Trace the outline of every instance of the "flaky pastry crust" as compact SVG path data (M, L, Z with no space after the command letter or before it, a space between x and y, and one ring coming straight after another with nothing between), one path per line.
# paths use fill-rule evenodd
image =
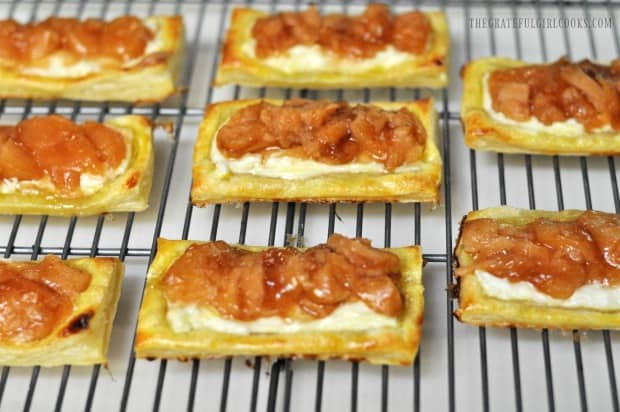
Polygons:
M483 287L473 272L458 277L459 307L455 312L455 316L462 322L479 326L535 328L543 328L569 330L578 329L620 329L620 311L601 311L586 309L554 307L521 301L496 299L485 294ZM557 212L519 209L503 206L471 212L464 218L462 222L485 218L495 219L505 223L524 224L543 218L555 221L573 221L583 212L578 210L568 210ZM472 257L463 250L460 234L455 250L455 269L463 265L469 265L472 261Z
M323 89L332 88L399 87L420 87L441 88L446 86L448 81L448 60L449 36L445 14L441 12L423 12L430 20L432 31L432 42L426 52L416 56L415 60L404 62L396 66L384 67L380 65L370 66L363 71L353 70L338 70L315 72L310 70L301 72L287 72L265 64L261 59L244 52L244 44L253 41L251 33L252 28L257 20L268 15L264 12L247 8L235 8L232 13L230 24L222 50L222 59L219 65L215 81L216 86L233 83L246 86L259 87L263 86Z
M161 41L157 52L146 55L136 64L125 68L113 69L106 69L80 77L46 77L21 73L18 69L0 64L0 98L22 98L46 100L59 98L86 101L121 101L137 103L160 102L175 93L177 72L184 53L184 31L182 16L153 16L145 19L146 22L157 27L158 37Z
M0 213L5 214L38 214L62 216L77 216L94 215L111 212L118 212L141 211L147 208L152 181L154 157L152 129L153 125L146 117L134 115L125 115L105 121L104 124L122 133L131 143L130 157L126 169L122 174L107 182L101 189L90 195L78 194L67 194L42 189L35 191L17 191L10 193L0 193Z
M67 259L67 264L83 270L91 274L91 282L88 288L73 299L73 313L62 322L46 338L33 342L14 344L0 342L0 364L7 366L32 366L36 365L48 367L64 365L84 365L105 363L111 331L119 298L124 268L122 263L116 258L97 258Z
M404 202L438 202L441 177L441 157L436 145L437 133L437 116L432 99L427 99L410 102L373 103L373 105L390 110L396 110L405 107L419 118L428 135L423 158L416 171L378 174L362 173L336 173L304 179L288 179L265 177L248 174L220 174L211 158L211 147L220 127L238 110L261 101L252 99L216 103L208 106L199 130L199 134L195 147L193 161L193 184L191 194L193 205L202 206L212 203L223 203L253 201L353 202L358 201ZM265 100L273 104L282 104L282 101Z
M139 316L135 346L137 358L164 358L168 359L215 358L229 356L279 356L320 359L336 358L367 361L376 364L411 364L417 352L420 338L423 313L422 258L420 248L415 246L389 249L400 258L402 276L399 288L403 294L404 308L398 320L398 326L362 331L344 331L301 332L286 334L264 334L235 335L206 329L177 333L172 330L166 318L167 303L160 285L160 280L174 261L181 256L190 245L198 242L159 239L157 254L149 269L144 297ZM265 248L238 246L252 250L260 250Z
M620 132L611 130L607 131L585 132L577 135L568 135L559 133L530 129L511 124L503 123L491 117L484 107L484 82L487 75L496 70L506 69L530 65L531 63L505 58L491 57L473 61L467 64L462 68L461 75L463 81L462 120L466 145L474 149L485 150L507 153L522 153L552 155L616 155L620 153Z

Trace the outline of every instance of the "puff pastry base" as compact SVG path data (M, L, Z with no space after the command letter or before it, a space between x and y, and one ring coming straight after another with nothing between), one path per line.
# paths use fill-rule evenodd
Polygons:
M484 84L486 76L496 70L526 66L531 63L505 58L492 57L473 61L464 66L461 72L464 85L462 103L462 120L466 145L474 149L485 150L507 153L522 153L552 155L615 155L620 154L620 133L616 131L602 132L586 132L576 135L569 135L544 131L536 131L515 125L500 122L490 116L484 107Z
M469 273L458 278L459 294L459 307L455 312L455 316L464 323L481 326L534 328L543 328L569 330L578 329L620 329L620 311L613 312L588 309L577 309L547 306L523 301L497 299L486 295L483 287L474 273ZM525 224L540 218L545 218L556 221L570 221L575 219L583 212L576 210L567 210L559 212L524 210L505 206L470 212L463 221L468 221L483 218L491 218L508 223ZM456 268L470 263L472 259L463 249L459 236L455 250Z
M84 258L68 260L67 263L90 273L92 277L89 287L72 301L74 306L72 315L59 325L52 333L42 340L27 343L15 344L0 343L0 364L8 366L32 366L36 365L48 367L64 365L85 365L101 363L105 363L111 331L120 294L122 280L124 269L123 265L117 258Z
M422 255L419 247L409 247L389 249L400 257L402 278L399 286L404 298L404 309L396 327L365 331L317 332L300 332L288 334L262 334L236 335L205 329L176 334L170 327L166 317L167 303L160 286L160 280L165 274L168 267L194 242L159 239L157 254L149 269L146 288L139 316L135 346L135 353L138 358L176 358L183 360L194 358L213 358L229 356L280 356L319 359L336 358L367 361L376 364L410 364L416 356L420 338L423 316ZM264 248L239 246L252 250L259 250Z
M90 195L77 195L64 196L58 192L41 191L24 193L18 190L12 193L0 193L0 210L2 214L39 214L63 216L77 216L94 215L111 212L143 211L147 208L152 181L154 157L152 138L152 124L147 118L135 115L127 115L107 120L104 124L122 133L131 143L131 155L125 172L105 184L101 189Z
M182 16L153 16L144 20L158 27L160 43L158 51L144 57L140 62L127 68L107 69L80 77L43 77L21 73L18 69L0 65L0 98L22 98L47 100L60 98L87 101L121 101L137 103L159 102L174 94L177 72L184 53L184 32Z
M211 148L219 128L239 109L262 101L258 100L241 100L212 104L207 107L195 147L193 161L193 184L191 194L193 204L199 206L214 203L223 203L253 201L347 202L368 201L395 202L438 202L441 177L441 157L436 145L437 133L437 116L431 99L407 102L373 103L373 105L393 110L405 107L419 118L427 133L427 141L423 158L417 171L379 174L359 173L334 173L306 179L286 179L265 177L248 174L223 174L219 171L211 158ZM273 104L282 104L282 101L266 100Z
M260 59L245 52L243 45L254 40L251 34L252 28L257 20L269 14L248 8L237 8L233 10L231 20L222 51L222 57L215 80L215 86L232 83L246 86L259 87L263 86L322 89L331 88L399 87L419 87L442 88L448 84L448 61L449 35L445 14L441 12L424 12L432 24L432 42L425 53L417 56L413 62L407 61L395 66L385 67L380 65L372 66L362 71L335 70L294 72L283 71L266 64Z

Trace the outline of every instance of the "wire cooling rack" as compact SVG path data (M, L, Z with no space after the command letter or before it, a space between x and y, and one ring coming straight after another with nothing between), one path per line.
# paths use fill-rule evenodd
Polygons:
M27 21L54 15L109 18L128 13L140 15L181 13L185 18L188 47L180 82L189 92L156 106L136 107L126 105L55 101L48 104L9 100L0 101L0 121L10 123L37 114L56 112L77 120L98 119L131 112L174 123L173 136L156 135L156 169L150 209L144 213L68 219L42 216L0 216L0 251L5 258L34 259L49 253L64 256L117 256L128 265L106 367L3 368L0 377L0 408L7 411L24 410L110 410L331 411L423 411L620 410L614 361L620 355L615 331L562 333L551 331L475 328L455 322L451 314L457 304L451 295L452 246L459 220L468 210L500 204L543 209L586 208L620 212L617 170L614 158L567 158L496 154L470 151L463 144L459 116L460 84L458 72L464 61L493 54L546 62L562 56L608 60L620 54L619 34L616 25L620 4L613 2L523 2L445 1L441 3L393 2L395 11L415 7L444 9L448 16L452 42L450 87L445 91L377 89L357 91L325 91L210 87L231 8L242 3L188 1L134 2L72 1L60 2L0 1L0 16ZM233 359L183 362L134 360L131 350L147 265L152 258L156 237L224 240L258 245L317 244L333 232L369 237L378 246L421 244L427 264L424 271L426 309L420 353L413 367L379 367L340 361L323 362L282 359ZM320 205L290 203L221 205L198 209L189 204L192 147L204 106L209 102L256 96L344 99L352 101L403 100L431 96L436 100L445 173L441 205L434 209L418 204L354 204ZM318 4L325 11L358 12L364 5L356 2ZM296 9L302 4L258 1L251 6L267 10Z

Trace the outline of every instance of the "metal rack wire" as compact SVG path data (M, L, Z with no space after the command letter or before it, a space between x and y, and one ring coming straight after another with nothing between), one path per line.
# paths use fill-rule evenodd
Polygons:
M173 139L158 138L158 173L155 180L152 212L143 216L130 213L111 220L102 216L95 218L1 217L0 222L0 252L6 258L20 256L35 259L42 254L69 256L117 256L130 266L125 284L119 314L134 312L114 325L124 336L113 336L111 359L124 365L114 379L100 377L101 365L90 368L31 369L29 376L4 366L0 375L0 408L7 410L142 410L195 409L291 411L304 410L488 410L567 409L620 411L614 359L613 332L605 331L585 337L576 330L569 338L544 330L540 332L510 330L507 334L455 324L452 314L456 304L451 293L454 224L467 209L478 209L482 203L518 204L512 176L525 174L526 202L531 209L541 204L540 181L554 190L557 209L565 208L564 174L578 171L583 189L583 207L620 210L620 200L615 159L589 160L542 159L529 156L507 156L467 151L460 141L458 67L467 60L485 55L477 50L480 37L487 37L488 53L522 58L537 40L541 55L529 58L547 61L557 51L576 57L606 58L620 53L620 38L615 22L620 4L614 2L508 1L445 1L437 5L448 13L454 43L452 85L445 91L409 90L365 90L361 93L300 91L299 96L370 101L378 99L400 100L432 95L437 101L444 168L443 205L435 211L421 205L340 205L318 206L292 203L264 205L245 203L239 207L218 205L205 209L194 209L189 201L188 162L196 126L207 103L225 98L252 96L294 96L293 90L229 88L224 93L211 87L221 42L232 5L250 3L269 10L300 7L300 3L272 1L133 1L121 5L106 1L71 0L53 4L47 0L0 1L5 16L33 20L56 14L106 17L130 13L147 15L159 12L183 14L187 21L188 52L180 83L190 92L161 105L142 107L120 105L53 102L45 106L31 101L0 101L0 120L53 112L73 117L92 117L100 120L123 113L140 113L155 120L170 119L175 124ZM129 343L134 339L135 310L141 298L146 266L156 253L156 239L163 234L174 238L225 239L240 242L266 234L265 244L302 244L304 239L322 241L329 233L348 228L356 235L382 239L385 246L405 241L424 246L427 316L420 353L411 369L363 366L357 363L296 361L288 359L265 360L258 357L248 361L249 368L235 360L148 363L134 358ZM589 51L576 53L571 44L573 30L563 29L561 45L550 47L544 29L527 34L514 29L510 32L514 46L507 53L496 29L471 32L469 17L516 17L525 13L541 18L545 13L599 15L612 18L611 39L602 45L592 27L585 32ZM566 387L564 368L568 338L572 346L575 386ZM531 359L540 357L533 345L542 349L543 380L534 376ZM320 2L319 7L338 11L360 6L352 0L343 5ZM502 345L509 345L509 363L499 363L496 348ZM394 2L393 7L429 6L428 1ZM592 184L605 173L610 183L606 188ZM600 205L594 202L600 191L612 193ZM491 173L498 175L493 184L479 183ZM548 179L534 179L536 173L552 172ZM498 195L487 196L488 186L497 188ZM565 401L576 391L577 403ZM599 395L603 381L609 394ZM453 173L465 165L469 166L466 173ZM614 53L600 51L612 44ZM543 394L531 388L543 384ZM588 366L605 366L606 373ZM436 229L422 231L422 225Z

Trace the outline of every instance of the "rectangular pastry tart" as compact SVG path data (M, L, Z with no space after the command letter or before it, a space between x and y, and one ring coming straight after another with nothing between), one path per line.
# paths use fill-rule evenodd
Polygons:
M48 256L40 261L0 261L0 357L0 364L7 366L38 366L80 365L105 363L112 326L120 293L123 271L123 264L117 258L84 258L64 261L55 256Z
M183 19L179 16L155 16L142 19L132 16L123 16L107 22L97 19L78 20L74 18L52 17L40 22L29 24L21 24L13 20L0 20L0 98L54 99L59 98L90 101L159 102L174 93L178 67L183 56L184 38Z
M248 8L234 8L224 44L215 84L219 85L231 83L257 87L261 86L311 88L418 87L440 88L447 85L449 34L444 13L413 11L401 14L391 14L388 6L381 4L370 4L360 16L348 16L337 14L320 15L316 7L312 6L301 12L284 12L272 15Z
M67 216L94 215L109 212L141 211L147 208L153 173L152 123L143 116L128 115L110 119L102 123L88 121L80 125L58 115L28 118L14 126L0 126L0 214L38 214Z
M392 249L374 249L366 239L351 239L335 234L326 243L308 249L284 248L266 248L230 245L220 241L210 242L174 241L159 238L157 254L148 272L146 289L139 315L135 349L138 358L209 358L231 356L279 356L322 359L335 358L362 360L378 364L411 364L417 352L423 316L422 256L419 247L407 247Z
M620 216L601 212L569 210L557 212L522 210L509 207L497 207L469 213L463 221L455 252L456 262L455 274L459 285L459 307L455 314L462 322L483 326L549 328L568 330L575 329L620 329Z
M199 206L211 203L254 201L306 201L310 202L357 201L438 202L441 175L441 158L435 142L437 117L431 99L412 102L399 102L350 105L346 102L334 103L325 101L293 100L284 102L271 100L245 100L217 103L208 106L200 128L194 152L192 202Z
M591 62L587 60L572 63L563 58L553 63L543 64L531 64L511 59L494 57L473 61L464 66L461 73L464 84L462 103L462 119L466 143L470 148L509 153L521 153L555 155L615 155L620 153L620 91L618 87L620 80L620 60L615 60L608 65Z

